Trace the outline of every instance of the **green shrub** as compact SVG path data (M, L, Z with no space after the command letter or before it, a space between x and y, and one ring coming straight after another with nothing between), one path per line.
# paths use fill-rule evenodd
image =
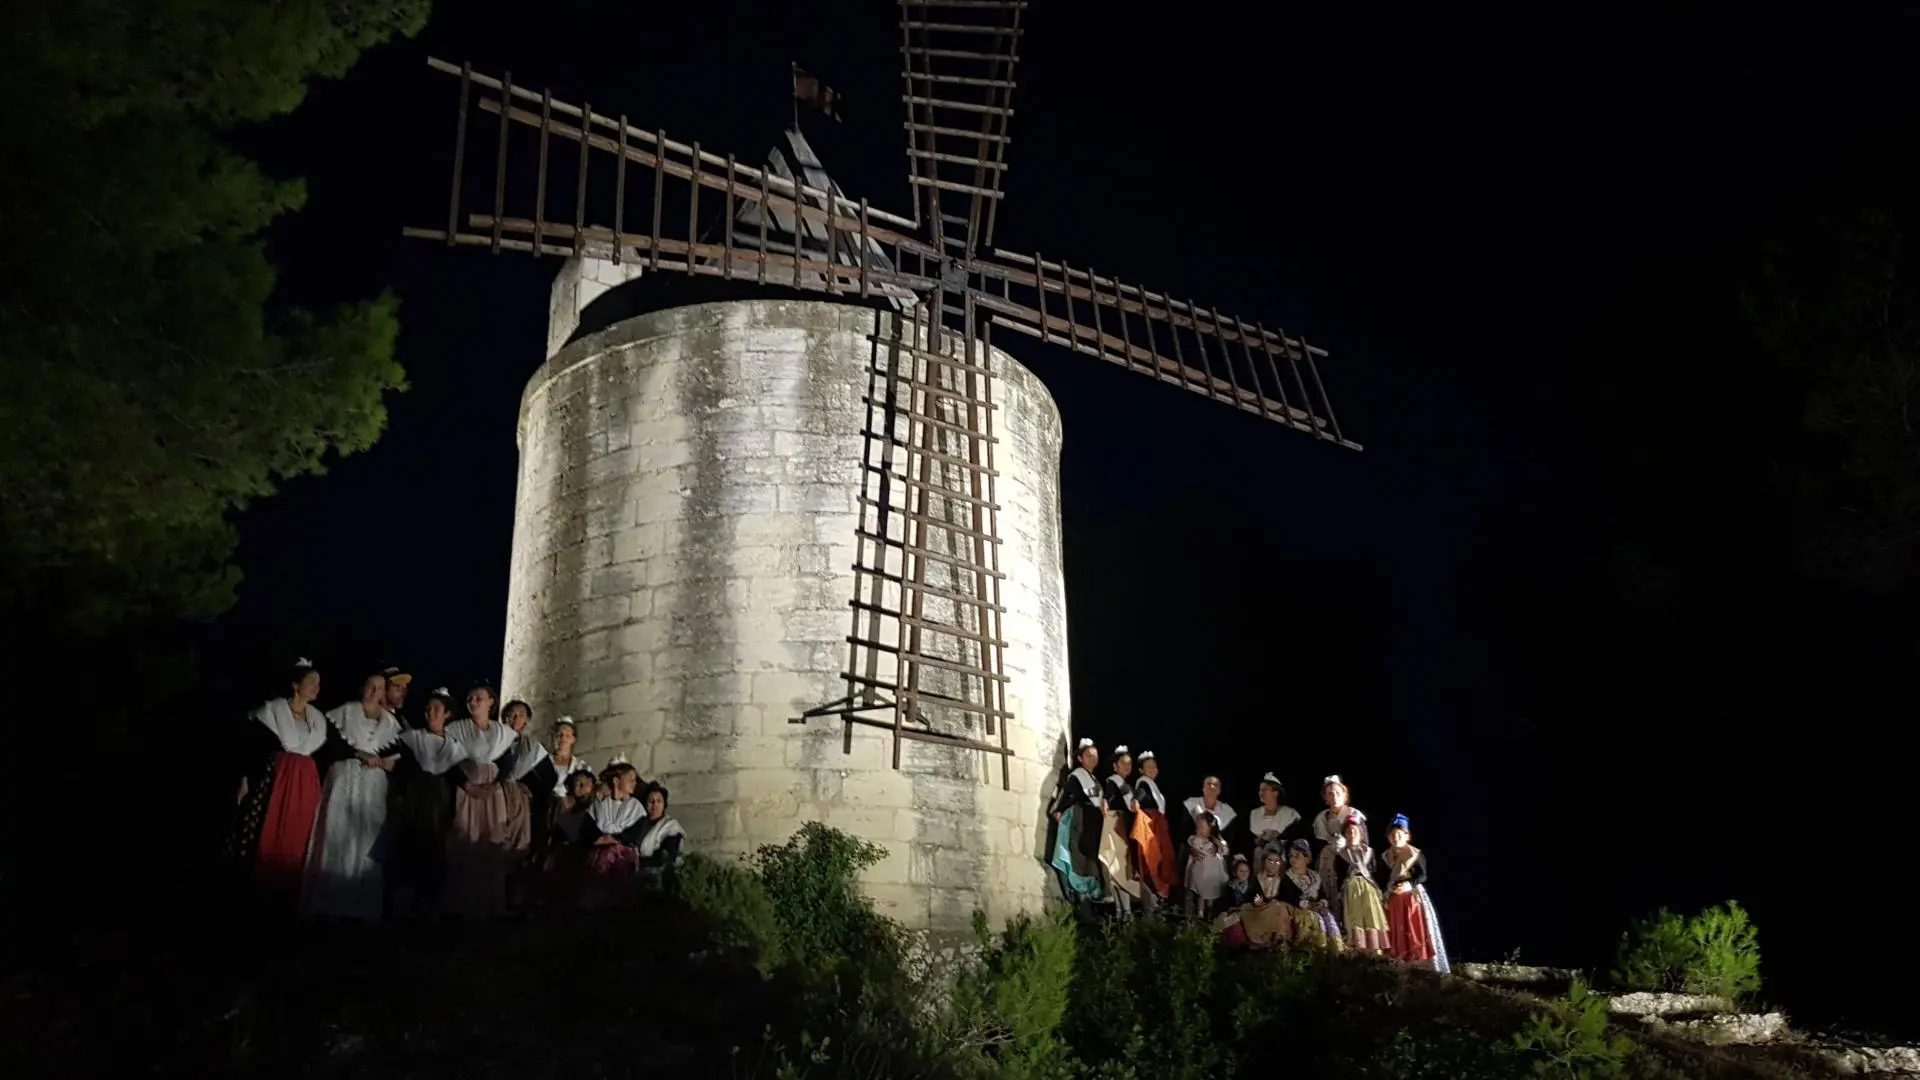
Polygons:
M980 961L958 977L949 997L946 1027L947 1042L953 1055L973 1066L969 1071L1010 1080L1036 1080L1070 1075L1070 1055L1058 1032L1070 1004L1078 936L1065 910L1037 919L1022 915L1013 920L997 937L990 933L983 913L975 913L974 927L983 949Z
M1521 1080L1530 1074L1523 1052L1513 1044L1474 1030L1426 1025L1419 1029L1402 1028L1386 1041L1355 1071L1373 1080Z
M1678 991L1683 973L1695 955L1695 945L1684 918L1663 908L1653 916L1635 921L1622 936L1612 977L1615 984L1626 989L1640 991Z
M1608 1036L1608 1013L1605 998L1591 993L1583 980L1574 980L1565 1005L1554 1004L1531 1017L1526 1027L1514 1036L1515 1048L1530 1058L1534 1076L1558 1080L1604 1080L1622 1075L1635 1044L1625 1035Z
M787 959L830 976L850 961L873 970L899 966L903 947L898 926L875 911L858 886L858 874L885 858L885 849L817 822L807 822L787 844L762 846L750 860L771 899L785 942Z
M1102 923L1084 930L1077 959L1071 1008L1063 1022L1063 1034L1086 1065L1097 1065L1087 1075L1104 1078L1152 1077L1156 1080L1218 1078L1228 1050L1214 1027L1214 1016L1224 1016L1239 1003L1223 1000L1215 935L1207 922L1141 919L1122 923Z
M1688 921L1688 931L1695 952L1685 969L1683 987L1690 993L1715 995L1736 1002L1758 991L1761 985L1757 931L1744 910L1735 902L1730 901L1723 905L1707 909Z
M1760 985L1757 933L1746 912L1736 902L1730 901L1686 919L1664 909L1652 917L1636 921L1623 937L1612 976L1615 983L1626 989L1710 994L1736 1001L1757 991Z
M679 868L677 890L682 900L707 923L709 936L716 945L741 951L765 978L784 962L787 954L775 905L761 879L743 865L718 860L695 853L688 856Z

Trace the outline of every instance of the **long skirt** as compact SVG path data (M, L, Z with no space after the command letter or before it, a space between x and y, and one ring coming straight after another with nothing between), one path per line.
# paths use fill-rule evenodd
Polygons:
M586 887L590 853L585 849L573 844L554 845L541 862L540 893L545 903L558 908L569 908L580 902Z
M392 796L384 836L374 855L382 861L387 884L396 891L396 897L407 892L413 911L436 909L445 882L449 836L454 810L454 794L451 778L415 771L397 775L390 786Z
M267 781L250 798L242 814L257 813L260 821L254 846L252 877L254 887L263 894L291 898L298 897L322 791L312 757L283 751L274 755Z
M1240 922L1250 942L1257 946L1269 946L1290 939L1292 928L1292 905L1278 902L1268 902L1260 905L1248 904L1239 907Z
M1130 838L1140 879L1143 886L1162 899L1169 898L1180 880L1171 831L1164 813L1157 810L1135 812Z
M1115 893L1123 892L1136 899L1140 894L1140 883L1134 874L1127 836L1122 830L1124 826L1119 811L1104 810L1098 857L1106 882Z
M590 847L585 861L583 901L589 906L602 906L616 902L632 893L638 866L637 849L622 843Z
M1291 918L1294 942L1305 946L1329 948L1337 950L1344 948L1345 944L1341 927L1331 911L1288 905L1293 907Z
M524 786L517 799L508 789L517 785L496 783L497 767L490 763L477 765L463 764L465 782L455 790L453 823L448 837L445 907L451 913L472 918L489 918L505 910L507 875L525 853L529 842L527 808Z
M1388 897L1387 909L1390 937L1388 955L1394 960L1409 964L1423 964L1432 960L1434 955L1428 932L1428 923L1418 895L1410 889L1403 892L1394 892Z
M1349 946L1357 950L1372 952L1383 951L1390 947L1390 937L1386 915L1382 905L1380 891L1375 882L1361 874L1356 873L1349 877L1344 888L1344 916Z
M355 758L335 763L327 772L324 795L308 859L303 908L311 914L364 919L379 919L383 904L383 870L372 856L387 816L388 776L384 770L367 767Z
M1425 965L1440 973L1450 973L1450 963L1435 911L1429 895L1423 885L1415 885L1414 891L1418 898L1427 929L1428 938L1433 954L1429 962Z
M1066 898L1071 901L1097 901L1103 897L1104 890L1100 880L1097 856L1098 833L1089 831L1084 825L1091 823L1097 827L1102 820L1098 813L1089 813L1085 807L1071 806L1064 810L1056 826L1050 865L1059 873ZM1093 840L1091 851L1087 840Z
M1330 895L1326 897L1331 911L1337 918L1344 921L1344 898L1341 892L1332 886L1338 880L1339 852L1338 842L1328 842L1321 849L1315 861L1315 868Z

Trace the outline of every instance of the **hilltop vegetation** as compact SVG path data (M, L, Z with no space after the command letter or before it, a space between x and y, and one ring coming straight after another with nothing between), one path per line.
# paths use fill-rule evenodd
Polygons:
M42 974L9 985L0 1036L22 1053L27 1072L90 1073L125 1061L126 1046L139 1047L156 1072L277 1076L689 1076L962 1080L1204 1080L1285 1073L1323 1078L1785 1077L1806 1075L1733 1048L1708 1049L1645 1029L1610 1026L1603 1004L1577 987L1568 999L1535 998L1369 959L1298 950L1227 953L1206 924L1154 920L1077 925L1070 918L1021 919L997 935L977 926L977 954L942 966L868 905L854 883L872 848L833 830L810 824L791 842L743 863L692 859L675 895L649 894L629 909L478 928L330 928L211 919L166 937L125 926L122 937L75 943ZM293 957L287 966L252 964L263 952Z

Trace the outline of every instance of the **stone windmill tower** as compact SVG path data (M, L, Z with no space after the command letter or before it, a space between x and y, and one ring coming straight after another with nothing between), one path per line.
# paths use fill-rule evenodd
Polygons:
M503 682L509 692L580 720L580 747L596 757L621 752L668 788L695 850L743 852L787 839L804 821L820 820L888 848L866 884L879 906L914 929L962 929L977 907L995 920L1040 906L1047 890L1045 809L1071 733L1059 511L1060 416L1041 381L990 341L993 327L1017 330L1341 446L1359 449L1341 435L1316 368L1323 351L1259 325L1078 267L992 247L1006 161L1023 2L902 2L910 215L883 212L840 192L797 130L758 167L465 67L429 61L459 83L450 199L444 227L406 229L409 237L557 261L548 358L525 388ZM705 291L709 303L669 289L649 301L641 286L670 280ZM795 69L796 96L830 106L827 91Z

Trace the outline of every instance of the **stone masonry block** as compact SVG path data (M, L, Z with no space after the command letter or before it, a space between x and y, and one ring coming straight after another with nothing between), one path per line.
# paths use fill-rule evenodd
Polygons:
M835 699L844 693L845 683L822 675L784 671L754 673L752 680L752 698L769 709L791 716L797 716L809 709Z
M681 684L682 701L688 705L738 705L754 701L752 677L744 674L727 674L728 675L694 677L683 680Z
M670 805L675 806L733 802L737 797L737 784L735 774L725 771L716 771L681 773L670 773L662 771L656 778L669 788Z
M886 852L885 857L877 864L869 869L864 876L864 881L879 885L907 885L914 884L912 877L913 849L909 843L890 840L874 840Z
M659 708L665 700L665 694L650 681L642 679L614 687L608 694L610 711L617 713L634 713Z
M615 565L640 561L666 554L666 528L659 524L630 525L612 534L611 563Z
M710 742L690 743L671 740L663 740L654 746L653 767L661 775L681 776L713 770L717 766L718 748Z
M587 630L619 626L627 619L630 608L629 597L624 594L584 599L573 606L574 623L583 630Z

